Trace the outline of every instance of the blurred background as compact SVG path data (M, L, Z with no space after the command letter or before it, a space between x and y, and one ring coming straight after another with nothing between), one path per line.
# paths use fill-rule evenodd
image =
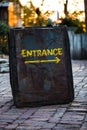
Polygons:
M21 27L40 26L47 26L49 27L54 26L63 25L67 26L70 42L70 46L71 56L72 59L86 59L87 57L87 47L86 43L87 21L87 0L52 0L54 1L46 0L14 0L14 2L11 0L0 0L0 55L4 54L9 55L8 44L9 44L8 37L9 28L17 27Z
M50 2L50 0L37 0L39 1L33 0L14 0L14 2L11 0L0 0L0 21L4 21L6 23L11 27L26 26L35 26L37 25L42 26L46 25L50 18L54 25L55 24L61 23L64 18L73 19L71 20L76 20L76 19L80 22L85 22L85 18L86 10L85 11L86 4L87 2L83 0L79 0L79 3L78 0L54 0Z

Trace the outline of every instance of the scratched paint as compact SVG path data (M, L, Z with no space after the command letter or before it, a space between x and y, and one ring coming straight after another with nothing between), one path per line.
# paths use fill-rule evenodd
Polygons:
M9 36L10 42L9 46L10 50L10 73L11 85L13 96L14 102L17 107L28 106L34 106L52 104L68 103L72 101L74 97L73 84L72 72L70 54L69 41L67 32L66 27L62 26L58 27L54 27L50 28L44 27L16 28L12 29L11 28Z

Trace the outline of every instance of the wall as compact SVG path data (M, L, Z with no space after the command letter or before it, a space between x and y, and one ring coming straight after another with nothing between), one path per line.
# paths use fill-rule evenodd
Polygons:
M68 33L69 34L70 46L71 58L74 59L87 59L87 33L77 34L76 34L72 31L69 30Z

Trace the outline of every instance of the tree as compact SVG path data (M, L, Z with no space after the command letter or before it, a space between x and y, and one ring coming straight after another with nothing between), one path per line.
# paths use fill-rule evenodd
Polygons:
M68 15L63 19L62 19L60 24L63 25L65 25L69 27L74 27L75 34L76 33L84 33L85 32L85 28L84 24L85 26L84 21L81 21L78 16L84 13L82 12L84 11L75 11L72 13L68 13Z
M39 7L35 7L32 2L31 0L29 3L29 6L24 6L22 7L23 15L22 13L23 17L22 15L23 25L26 26L45 26L47 24L48 20L49 17L52 12L53 14L53 11L49 11L51 12L47 11L43 12ZM44 0L42 0L41 6L43 6L44 2Z
M68 14L68 0L66 0L66 2L64 4L64 13L66 17Z

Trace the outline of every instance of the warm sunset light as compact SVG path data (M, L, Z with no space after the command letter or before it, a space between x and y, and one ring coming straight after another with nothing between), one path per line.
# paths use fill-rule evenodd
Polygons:
M26 5L28 1L29 0L20 0L20 1L22 5Z
M64 6L65 0L60 1L62 0L54 0L50 2L50 0L44 0L44 4L45 5L41 6L42 0L31 0L36 7L40 7L41 10L46 11L47 10L56 12L52 15L51 14L51 18L54 20L57 20L59 16L60 18L63 17L64 17ZM79 3L78 0L69 0L68 3L68 10L69 12L80 11L84 11L84 0L79 0ZM21 4L24 5L28 6L30 0L20 0Z

